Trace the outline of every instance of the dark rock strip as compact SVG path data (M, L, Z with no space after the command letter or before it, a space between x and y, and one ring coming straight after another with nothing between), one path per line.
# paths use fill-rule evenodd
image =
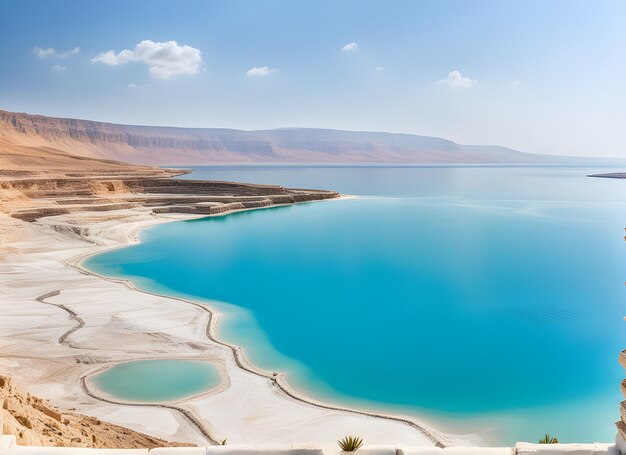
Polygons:
M588 177L604 178L621 179L626 179L626 173L605 173L601 174L592 174L586 176Z
M77 325L67 331L58 338L58 344L64 344L67 338L73 333L81 328L85 326L84 320L79 317L78 314L64 305L49 302L45 302L45 298L46 299L60 295L60 290L55 290L48 293L42 295L36 298L35 300L41 303L48 305L54 306L63 310L69 314L69 319L76 321Z

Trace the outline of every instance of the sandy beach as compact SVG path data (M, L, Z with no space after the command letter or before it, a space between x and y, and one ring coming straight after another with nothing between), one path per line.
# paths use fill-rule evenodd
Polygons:
M51 401L54 405L85 414L167 440L212 445L228 437L228 442L271 446L289 446L294 442L332 447L346 434L359 433L371 444L454 445L455 439L412 419L376 417L374 413L343 411L292 392L282 376L273 377L273 372L260 371L248 363L240 350L220 342L213 333L219 315L203 304L138 291L130 282L100 277L82 269L81 261L88 256L137 241L139 231L151 225L193 217L198 215L154 214L150 208L136 207L129 209L100 212L82 212L46 217L29 224L0 213L0 233L3 240L0 249L0 290L3 302L3 316L0 323L2 350L0 368L22 388ZM118 363L137 359L189 359L210 361L220 369L225 381L217 388L182 400L158 405L139 405L120 401L99 392L89 379L93 374Z

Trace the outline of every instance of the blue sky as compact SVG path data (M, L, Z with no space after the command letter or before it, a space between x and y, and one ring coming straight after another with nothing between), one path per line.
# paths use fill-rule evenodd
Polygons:
M294 126L401 132L438 136L469 144L496 144L536 153L626 157L626 2L622 0L575 1L540 0L532 1L261 1L58 1L0 0L0 109L132 124L258 129Z

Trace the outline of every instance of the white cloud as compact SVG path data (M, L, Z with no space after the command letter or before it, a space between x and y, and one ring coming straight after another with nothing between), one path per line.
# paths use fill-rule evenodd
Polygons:
M65 72L67 68L65 66L59 65L55 65L50 68L50 71L57 73Z
M137 86L138 85L134 83L130 83L129 85L128 83L128 88L136 88Z
M54 57L59 58L66 58L79 53L80 51L80 47L76 47L64 52L60 52L53 48L46 48L34 47L33 52L37 57L42 58Z
M246 72L246 76L250 77L261 76L267 76L272 73L276 72L279 70L272 68L267 67L269 66L265 66L261 67L254 67L250 69Z
M341 48L342 51L347 52L355 52L359 50L358 44L356 42L352 42L345 45Z
M102 53L91 59L91 63L103 63L107 65L120 65L129 62L140 62L148 65L149 72L152 78L157 79L169 79L173 76L184 74L196 74L199 69L201 61L201 54L200 50L187 45L180 46L176 41L160 42L154 42L150 40L144 40L137 44L133 50L124 49L118 53L111 50Z
M515 87L519 86L522 83L518 80L516 80L512 82L512 86Z
M378 66L374 69L376 69L376 71L383 71L384 69L384 67L382 66Z
M52 48L42 49L44 48L35 47L32 52L40 58L43 58L51 56L56 55L56 50Z
M436 81L436 83L442 85L446 85L452 88L459 89L464 89L469 88L475 85L477 81L463 76L459 71L455 70L449 73L446 78Z

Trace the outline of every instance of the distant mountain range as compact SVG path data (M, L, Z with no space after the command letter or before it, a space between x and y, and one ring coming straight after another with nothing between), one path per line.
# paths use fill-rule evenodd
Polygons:
M311 164L338 163L354 164L359 163L570 163L590 160L579 158L531 154L497 146L461 145L447 139L407 134L304 128L289 128L269 130L247 131L231 129L134 126L0 111L0 156L8 149L50 149L80 157L120 161L137 164L164 165L185 165L247 163L307 163Z

